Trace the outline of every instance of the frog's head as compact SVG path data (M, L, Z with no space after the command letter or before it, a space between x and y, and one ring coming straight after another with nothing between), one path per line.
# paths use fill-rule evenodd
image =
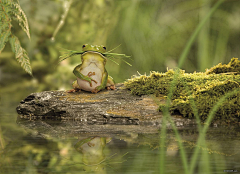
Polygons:
M82 47L82 50L85 51L94 51L102 53L106 52L106 47L102 45L101 46L95 45L84 44Z

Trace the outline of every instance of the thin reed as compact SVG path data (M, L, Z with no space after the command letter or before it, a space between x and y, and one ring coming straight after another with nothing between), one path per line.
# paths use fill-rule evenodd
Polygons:
M163 118L161 131L160 136L160 174L163 174L167 172L164 167L165 156L166 128L166 121L170 122L171 126L175 133L178 143L180 149L180 153L184 169L185 174L192 174L197 164L197 160L199 156L199 150L198 146L202 145L203 147L205 144L205 136L210 124L213 119L215 114L219 108L227 98L239 92L239 90L235 90L228 93L219 100L211 110L205 123L204 127L201 126L197 108L194 100L191 98L191 103L196 120L199 132L199 137L197 141L197 145L194 150L191 160L190 164L188 163L186 154L181 138L173 121L170 116L169 109L171 101L178 77L179 77L179 69L177 69L170 87L166 105L163 109L163 113L164 117ZM199 33L203 27L212 15L217 8L225 1L223 0L218 0L215 4L210 10L206 16L202 19L191 36L184 49L179 59L178 68L182 66L187 56L192 45L196 39ZM209 157L207 153L203 153L202 158L206 161L204 171L206 174L211 172L209 164Z

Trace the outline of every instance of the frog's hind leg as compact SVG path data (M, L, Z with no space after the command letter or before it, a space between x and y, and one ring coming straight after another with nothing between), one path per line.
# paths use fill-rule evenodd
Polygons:
M77 82L77 80L75 80L72 84L73 87L74 88L66 92L68 92L69 93L81 91L81 89Z
M106 86L106 87L109 91L110 89L115 90L116 89L115 84L115 83L112 77L108 75L108 78Z

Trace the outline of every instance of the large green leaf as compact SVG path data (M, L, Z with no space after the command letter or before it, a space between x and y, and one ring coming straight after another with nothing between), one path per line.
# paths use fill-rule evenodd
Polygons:
M11 45L12 50L15 54L15 56L18 62L25 71L31 75L32 75L32 71L29 58L25 49L22 48L20 43L17 37L13 35L12 35L9 40Z

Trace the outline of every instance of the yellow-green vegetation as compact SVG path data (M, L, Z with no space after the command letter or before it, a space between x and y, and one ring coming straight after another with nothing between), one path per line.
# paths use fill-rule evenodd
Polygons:
M174 90L171 104L170 111L172 114L179 113L185 117L189 117L190 118L194 116L193 107L191 103L193 99L198 110L199 117L204 121L207 117L211 108L215 105L218 100L227 93L235 89L239 89L240 79L240 75L234 74L229 74L226 72L232 72L240 67L240 62L237 58L233 58L228 65L223 65L220 64L204 72L185 73L184 70L180 70ZM157 96L160 94L167 96L168 94L171 83L177 71L171 69L164 73L155 72L151 72L149 76L143 75L129 79L125 84L126 88L130 89L132 94L137 95L143 95L154 94ZM240 92L226 99L215 115L215 119L221 119L232 120L237 117L240 118ZM214 71L214 69L218 69L218 73L222 67L224 74L209 73L210 71ZM161 111L164 104L160 104L159 109Z
M208 70L206 70L206 74L211 74L215 73L216 74L225 73L229 73L240 74L240 60L239 62L238 58L232 58L230 62L227 64L222 65L222 63L220 63L217 65L213 67Z

